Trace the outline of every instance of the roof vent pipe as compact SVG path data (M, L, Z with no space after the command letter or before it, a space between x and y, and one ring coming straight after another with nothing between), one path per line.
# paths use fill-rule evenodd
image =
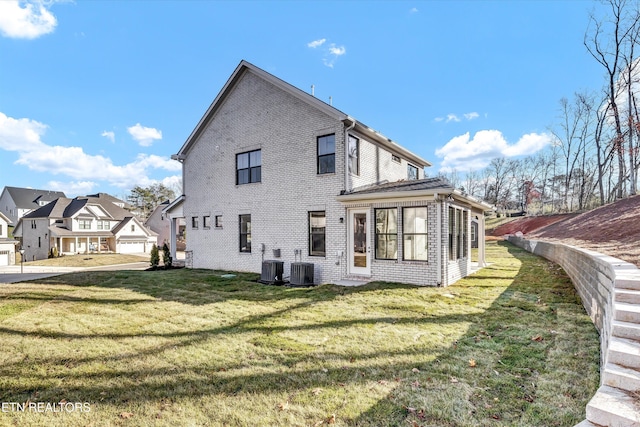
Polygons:
M312 83L311 88L311 95L314 96L315 96L314 91L315 87Z

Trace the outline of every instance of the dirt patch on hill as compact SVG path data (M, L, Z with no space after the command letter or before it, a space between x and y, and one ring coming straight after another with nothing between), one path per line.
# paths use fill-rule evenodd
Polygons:
M521 231L523 234L527 234L533 231L571 217L575 216L575 214L566 215L562 214L557 215L551 215L532 217L524 217L501 225L492 230L490 234L492 236L501 237L508 234L514 234Z
M519 227L518 223L530 219L526 218L506 224L510 229L501 230L497 228L494 233L513 234L520 230L528 238L552 241L559 241L563 243L595 251L619 258L640 267L640 194L581 214L552 216L557 217L554 222L550 216L548 223L544 225L544 216L537 222L533 216L530 222L525 222ZM539 227L535 227L538 223L543 225Z

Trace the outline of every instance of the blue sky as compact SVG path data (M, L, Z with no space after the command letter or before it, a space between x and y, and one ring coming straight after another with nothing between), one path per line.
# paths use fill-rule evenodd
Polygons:
M602 70L582 46L590 11L604 17L602 6L594 1L278 1L30 1L1 0L0 5L0 187L6 185L61 190L71 196L102 192L124 197L133 186L162 182L175 188L181 175L180 164L169 157L177 152L242 58L305 91L315 87L315 96L333 105L433 163L429 175L454 168L460 172L482 169L494 156L520 157L544 148L550 142L549 127L557 121L559 100L581 90L598 90L604 82Z

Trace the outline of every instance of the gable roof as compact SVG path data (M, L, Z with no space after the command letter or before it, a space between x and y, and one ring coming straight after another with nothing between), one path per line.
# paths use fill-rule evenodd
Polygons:
M172 159L181 161L185 159L190 149L200 136L209 122L214 116L226 98L245 73L250 72L300 100L321 111L331 117L342 122L347 126L353 126L353 129L375 142L421 167L431 166L431 163L410 151L366 125L349 116L343 112L308 93L282 80L246 61L242 60L209 107L177 154L172 155Z
M41 190L37 189L14 187L7 186L5 189L11 197L17 208L24 209L35 209L40 207L38 202L40 200L49 202L62 197L66 197L64 193L59 191Z
M133 216L128 216L123 219L118 225L110 231L115 235L125 228L126 225L133 221L133 222L137 224L144 233L148 236L157 236L157 233L150 229L145 226L139 220Z
M101 201L108 201L126 209L134 207L128 203L109 194L100 192L100 193L84 196L87 198L93 199L97 199Z
M24 216L25 219L38 218L68 218L72 217L83 208L88 205L99 205L112 219L120 221L131 215L128 211L110 202L91 197L78 197L71 199L64 197L60 197L52 202L35 210Z

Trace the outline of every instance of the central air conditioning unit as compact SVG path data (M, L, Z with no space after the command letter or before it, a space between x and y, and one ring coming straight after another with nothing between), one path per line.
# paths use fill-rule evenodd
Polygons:
M310 286L314 285L314 263L293 262L295 263L291 263L291 267L290 284L293 286Z
M261 277L259 282L266 284L283 284L283 277L284 263L281 261L271 260L267 260L262 262L262 268Z

